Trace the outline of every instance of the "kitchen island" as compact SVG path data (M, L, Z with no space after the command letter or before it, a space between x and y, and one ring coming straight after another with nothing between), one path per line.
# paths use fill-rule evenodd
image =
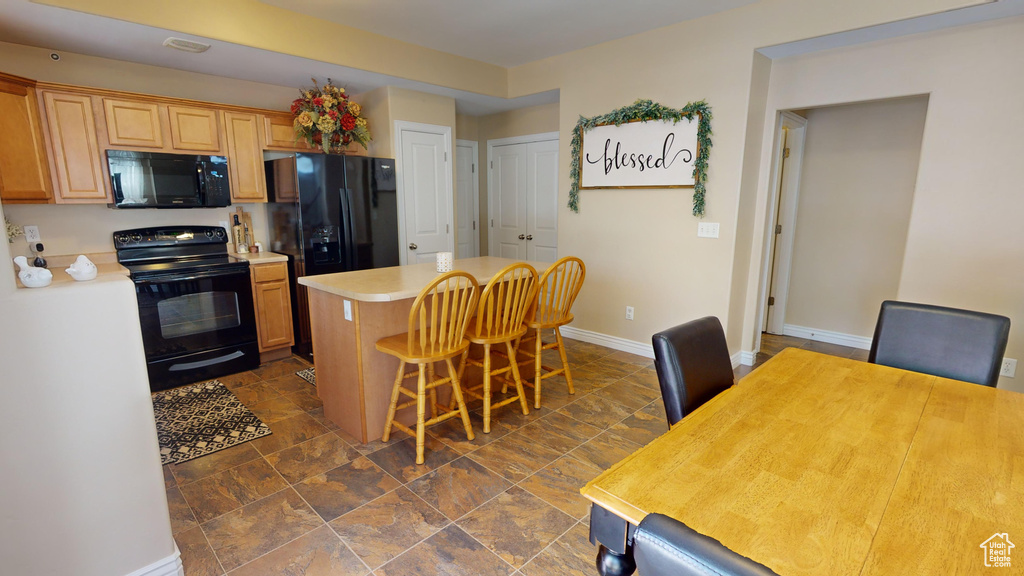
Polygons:
M324 404L325 416L355 438L363 442L370 442L382 436L392 389L399 363L397 359L375 349L377 339L407 331L409 314L413 300L430 281L437 277L435 263L427 263L313 276L299 277L298 283L308 288L310 317L318 394ZM456 259L452 268L470 273L483 288L496 273L517 260L495 257ZM408 425L415 422L415 408L409 408L398 413L398 420ZM549 263L529 262L542 275Z

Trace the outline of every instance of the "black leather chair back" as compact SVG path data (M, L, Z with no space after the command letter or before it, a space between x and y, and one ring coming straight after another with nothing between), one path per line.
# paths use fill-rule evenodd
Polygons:
M660 514L649 514L642 520L634 534L633 552L639 574L648 576L779 576L763 565L730 550L713 538L700 534L678 521Z
M717 317L709 316L680 325L658 333L652 337L656 368L669 426L673 425L699 406L733 384L734 375L723 328Z
M869 355L868 362L994 387L997 383L1008 339L1010 320L1003 316L931 305L893 301L886 301L882 303Z

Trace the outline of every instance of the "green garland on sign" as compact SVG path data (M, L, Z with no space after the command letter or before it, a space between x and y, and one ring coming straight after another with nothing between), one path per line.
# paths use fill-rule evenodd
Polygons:
M694 173L693 216L704 217L708 156L712 145L710 121L712 116L710 107L704 100L694 103L690 103L680 109L672 109L645 99L639 99L633 105L617 109L607 114L589 118L580 117L575 129L571 143L572 153L570 173L571 184L568 207L575 212L579 213L579 190L581 174L580 159L583 133L599 125L613 124L617 126L632 121L671 120L675 123L683 119L692 121L695 115L699 117L697 137L698 141L698 152L694 164Z

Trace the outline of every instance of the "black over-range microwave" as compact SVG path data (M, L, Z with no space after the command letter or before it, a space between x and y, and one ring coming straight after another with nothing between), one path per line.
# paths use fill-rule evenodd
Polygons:
M114 200L111 208L175 208L220 207L231 206L226 157L221 156L188 155L114 150L107 150L107 158Z

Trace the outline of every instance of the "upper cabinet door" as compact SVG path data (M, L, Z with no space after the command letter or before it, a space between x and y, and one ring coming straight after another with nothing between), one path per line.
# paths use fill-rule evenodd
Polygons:
M219 124L216 110L169 105L168 109L172 147L176 150L222 152L219 130Z
M228 112L223 112L223 121L226 140L232 202L266 202L266 186L262 151L259 138L259 116L255 114Z
M266 114L262 117L264 126L263 135L263 148L279 148L303 151L311 149L304 140L297 140L292 117L288 112L280 114Z
M43 203L52 201L52 190L39 111L33 87L19 83L15 78L0 77L0 199L6 203L28 202Z
M103 99L106 123L109 142L113 146L157 148L163 148L164 144L160 121L159 107L154 103L109 99Z
M57 201L103 202L108 200L105 172L96 135L96 125L93 114L91 96L45 91L43 97L52 153L52 163L58 195Z

